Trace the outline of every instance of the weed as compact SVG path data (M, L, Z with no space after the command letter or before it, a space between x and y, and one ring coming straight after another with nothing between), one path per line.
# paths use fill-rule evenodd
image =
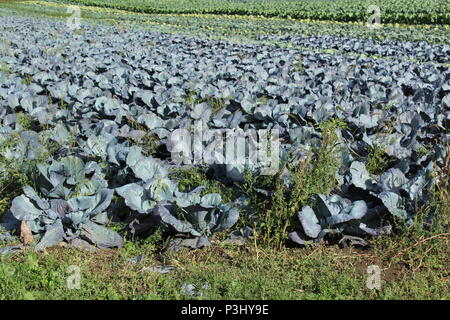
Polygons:
M11 71L7 63L3 63L1 64L0 65L0 72L7 74L5 75L10 75L11 73Z
M306 205L313 195L318 194L329 194L338 187L338 182L336 178L336 173L340 166L341 161L338 155L339 139L336 130L346 128L346 124L340 120L334 119L330 119L317 126L322 132L322 145L307 155L300 163L294 164L289 164L277 175L267 182L269 182L268 190L275 190L269 199L261 199L261 196L256 194L257 182L250 176L246 176L246 181L243 186L248 190L250 201L256 205L260 219L255 226L257 232L261 237L263 243L280 247L287 239L287 232L291 225L296 212ZM286 168L290 174L289 183L285 183L282 177L282 173Z
M206 102L210 105L213 113L217 112L225 106L225 99L210 96L205 99L198 97L196 92L195 91L187 90L185 99L185 103L187 106L192 108L195 104Z
M424 145L420 145L417 151L417 153L419 157L423 157L429 155L431 152L430 148L426 148L428 147Z
M301 54L297 56L296 59L293 64L293 68L292 71L297 73L302 74L304 71L304 60L302 55Z
M32 120L30 115L22 113L18 113L17 116L17 122L20 126L22 130L28 130L32 128Z
M190 168L180 168L174 169L169 173L169 177L177 181L178 183L179 190L184 192L188 192L200 186L206 187L201 191L200 195L202 196L209 193L217 193L221 195L224 202L230 202L234 197L233 192L231 188L227 188L217 180L208 179L205 168L200 167L194 167Z
M367 159L366 160L366 167L369 173L376 175L378 175L382 173L386 170L389 163L389 160L383 149L380 145L374 144L373 146L369 146Z
M142 151L146 156L150 156L156 153L157 152L158 144L159 139L157 135L148 131L148 129L143 125L134 120L132 117L127 117L127 121L130 125L132 128L145 132L145 133L141 138L136 140L137 141L132 141L134 145L141 147Z
M41 146L39 150L35 150L36 158L32 159L17 159L4 156L7 151L13 149L20 143L23 142L21 138L21 133L25 130L29 129L32 125L32 120L30 116L19 113L18 119L21 129L4 138L0 145L0 193L2 196L0 203L0 215L2 215L10 206L13 199L22 193L23 186L31 186L37 190L37 184L38 170L37 165L55 154L60 147L57 143L51 140L43 132L39 136L39 142Z
M134 144L140 147L141 147L142 151L146 156L150 156L156 153L158 145L159 137L155 134L151 134L147 133L138 141Z
M290 208L289 205L291 201L287 195L286 188L280 179L278 179L275 184L274 194L272 197L272 208L267 211L262 220L256 225L262 237L263 242L280 248L285 241L287 234L286 235L287 230L292 223L292 219L295 213L295 208Z
M80 28L81 29L78 29L74 31L73 32L74 35L82 35L86 32L84 30Z
M225 106L225 104L224 99L220 98L212 97L208 97L206 100L207 103L211 106L212 110L213 113L217 112Z
M266 95L262 95L262 96L258 98L257 103L258 106L267 104L269 100L269 97Z
M185 99L185 103L187 106L192 108L194 105L200 103L204 101L196 95L198 94L195 91L187 90Z
M60 109L65 110L69 109L68 108L68 106L66 102L62 99L60 99L59 105Z
M25 85L29 85L33 82L33 78L29 75L26 75L28 76L24 76L21 80L21 83Z
M0 204L0 215L6 212L6 211L10 206L11 202L14 198L22 193L22 187L29 185L34 187L38 172L37 167L38 160L30 160L18 161L15 159L7 159L0 155L0 194L3 196Z
M432 215L432 222L431 229L435 232L443 232L449 229L450 223L450 178L449 180L450 172L450 146L447 146L447 154L442 168L436 165L435 166L435 174L434 172L436 182L431 192L431 199L429 209Z

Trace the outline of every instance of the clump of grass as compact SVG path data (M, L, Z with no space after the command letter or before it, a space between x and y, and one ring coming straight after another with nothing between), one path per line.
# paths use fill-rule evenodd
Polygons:
M185 99L185 103L187 106L192 108L194 105L200 103L204 101L202 99L198 97L196 92L191 90L187 90Z
M376 175L382 174L386 170L389 163L389 161L388 157L381 146L376 144L373 144L375 145L369 147L368 151L368 155L366 161L366 167L369 173Z
M140 146L142 149L143 154L147 156L150 156L156 153L158 145L158 136L155 134L146 134L134 145Z
M294 60L292 71L297 73L302 74L304 71L304 60L302 55L301 54L297 56L295 62Z
M28 76L24 76L21 80L21 83L25 85L30 85L32 83L33 79L30 75L26 75Z
M185 100L184 102L187 106L192 108L195 104L197 104L205 102L209 104L211 106L213 113L217 112L225 106L225 99L216 97L208 96L210 97L204 98L198 97L197 93L195 91L187 90Z
M10 75L11 73L11 71L8 65L9 64L3 63L1 64L0 65L0 72L7 74L5 75Z
M269 99L270 98L266 95L262 95L262 96L258 98L257 103L258 106L263 105L268 103Z
M5 157L5 152L16 147L18 143L22 143L21 133L31 128L33 124L32 118L28 115L20 113L18 115L18 122L22 128L14 132L3 139L0 144L0 192L1 196L0 205L0 217L9 208L12 200L17 196L21 194L23 186L31 186L37 190L36 182L38 175L38 170L37 165L55 154L60 147L57 143L49 139L45 134L41 133L39 137L39 142L41 146L40 152L35 159L18 159Z
M450 172L450 146L447 146L447 154L442 169L435 165L435 176L436 182L431 192L430 209L434 211L434 214L432 222L431 229L437 232L443 232L447 230L450 226L450 178L449 180Z
M17 116L17 122L23 130L28 130L32 128L32 119L30 115L22 113L18 113Z
M217 112L225 106L225 102L223 98L209 97L206 100L207 103L211 106L213 113Z
M65 110L69 109L68 108L68 106L66 102L62 99L60 99L59 104L60 109Z
M141 147L142 151L144 155L149 156L156 154L157 150L159 144L158 143L159 139L157 135L148 131L148 129L143 125L134 120L132 117L127 117L127 121L132 128L145 132L144 136L139 139L132 141L134 145Z
M295 249L245 246L237 248L212 247L201 250L184 250L175 253L159 254L154 245L154 239L139 241L126 241L123 248L115 250L101 250L97 254L71 248L51 248L44 254L37 254L29 248L9 258L0 258L0 299L146 299L180 299L193 298L182 294L182 284L191 283L200 289L204 283L209 284L203 296L212 299L400 299L449 299L449 288L446 280L445 255L445 240L437 238L424 243L434 246L423 259L421 267L415 271L402 263L385 264L380 260L387 248L379 254L372 251L362 254L355 249L343 250L336 247L320 246L313 250L308 249L300 250ZM367 266L375 264L381 267L381 290L369 290L366 285L368 277ZM68 266L79 266L80 289L69 290L67 284L74 274ZM144 270L158 265L173 265L177 267L166 275ZM134 264L128 260L139 255L144 256L141 262ZM417 266L422 261L417 259Z
M1 155L0 156L0 193L2 196L0 202L0 216L5 213L10 206L11 202L14 198L22 193L22 188L27 185L36 187L35 182L37 180L38 170L37 168L38 160L30 160L18 161L15 159L8 159Z
M206 187L201 191L200 195L202 196L209 193L217 193L221 195L224 202L232 201L234 197L232 190L216 180L210 179L207 176L206 169L201 167L194 167L190 168L180 168L174 169L169 173L169 177L177 181L178 185L180 191L187 192L192 190L200 186Z

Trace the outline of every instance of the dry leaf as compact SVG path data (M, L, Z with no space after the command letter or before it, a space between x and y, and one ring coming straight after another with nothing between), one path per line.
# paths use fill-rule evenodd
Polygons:
M31 230L26 221L22 221L21 223L20 230L20 239L23 244L26 245L30 244L33 240L33 236Z

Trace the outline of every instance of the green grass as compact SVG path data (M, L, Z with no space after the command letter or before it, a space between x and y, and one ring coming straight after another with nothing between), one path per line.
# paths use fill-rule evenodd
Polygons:
M376 175L380 175L381 174L386 170L389 163L389 161L388 157L384 151L383 148L377 145L373 145L375 146L370 146L368 150L368 155L366 161L366 167L369 173Z
M27 75L28 76L24 76L21 81L22 84L26 85L30 85L32 83L33 79L31 76Z
M9 64L4 63L3 62L0 66L0 72L5 73L3 74L10 75L11 73L10 69L8 65Z
M375 241L372 250L340 249L333 246L320 246L314 249L299 249L256 247L250 243L243 248L218 246L201 250L187 251L162 255L151 241L136 244L128 242L123 249L102 251L96 254L69 248L53 248L39 255L30 250L18 253L0 262L0 299L181 299L190 298L182 294L181 285L188 283L199 287L208 283L209 288L203 291L203 298L215 299L450 299L448 280L448 237L437 237L414 247L398 258L393 258L409 246L403 240L398 247L398 239ZM367 288L367 266L376 264L381 268L381 290L371 290ZM69 266L76 266L81 270L80 289L67 289L67 280L74 272L68 272ZM158 265L172 265L177 268L168 274L154 273L143 268ZM141 262L133 264L127 260L139 254L144 256Z
M301 74L304 72L304 64L303 57L300 53L293 64L293 70L291 71Z

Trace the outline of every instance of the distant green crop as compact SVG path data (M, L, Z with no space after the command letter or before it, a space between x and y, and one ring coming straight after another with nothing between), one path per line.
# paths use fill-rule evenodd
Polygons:
M126 10L144 13L202 14L250 15L272 17L280 17L302 19L366 22L370 16L367 12L368 6L375 5L380 6L381 19L382 23L436 24L450 24L450 2L438 0L342 0L336 1L304 0L298 1L256 0L217 1L213 0L57 0L57 2L64 2Z

